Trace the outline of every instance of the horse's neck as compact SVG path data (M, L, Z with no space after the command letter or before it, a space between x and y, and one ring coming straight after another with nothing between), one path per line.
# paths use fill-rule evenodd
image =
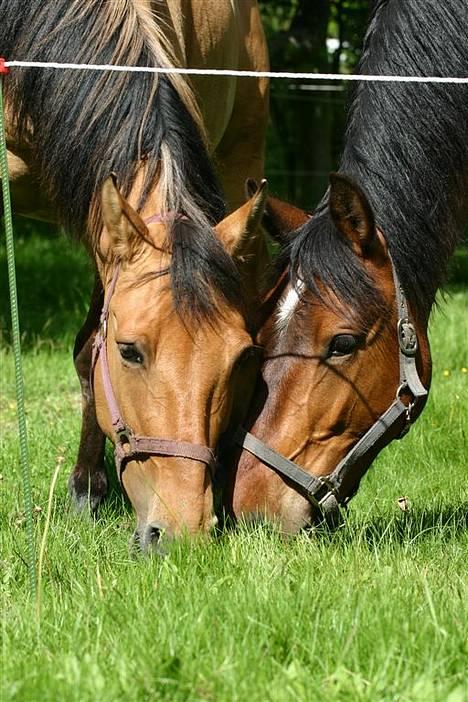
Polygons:
M239 68L240 43L236 17L230 0L168 0L162 3L157 0L152 0L152 9L166 26L165 32L173 48L173 52L180 65L192 68ZM202 77L192 76L192 82L198 103L202 107L204 123L213 152L219 144L228 124L233 108L237 83L235 79L228 77Z

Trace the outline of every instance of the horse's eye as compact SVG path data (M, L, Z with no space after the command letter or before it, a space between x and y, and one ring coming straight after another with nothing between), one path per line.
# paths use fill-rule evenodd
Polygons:
M328 357L336 357L349 355L354 352L357 347L359 342L359 338L350 334L340 334L333 338L329 346L328 353Z
M144 360L142 353L138 349L134 343L118 343L119 353L120 351L121 358L129 363L136 364L142 364Z

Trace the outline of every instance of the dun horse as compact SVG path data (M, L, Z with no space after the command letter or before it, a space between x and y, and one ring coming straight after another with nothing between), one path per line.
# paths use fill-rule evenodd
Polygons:
M330 188L313 217L274 202L270 203L268 221L273 228L290 230L302 225L285 242L278 264L281 275L266 303L276 308L260 334L266 358L246 432L239 432L238 441L243 447L237 470L231 476L226 505L237 516L263 516L277 521L290 534L310 524L319 513L335 524L339 518L339 507L351 498L370 463L384 445L403 434L423 409L431 379L431 361L427 333L429 314L466 216L468 180L468 86L454 85L360 83L354 95L339 172L330 176ZM377 5L366 37L360 68L362 74L468 75L468 12L465 0L426 0L381 0Z
M70 494L77 508L96 507L106 494L107 480L103 466L105 434L115 443L119 476L137 512L137 538L145 550L156 543L162 530L168 533L207 531L213 523L211 476L215 468L214 448L230 420L238 422L256 364L243 288L255 295L253 252L266 256L262 237L255 237L267 190L226 218L223 197L208 153L213 152L231 206L239 206L246 175L262 176L268 90L265 81L199 79L196 100L188 82L180 76L14 69L5 81L10 175L15 212L58 222L81 238L96 263L97 281L88 318L77 338L74 356L83 394L83 426L77 463L70 479ZM126 1L60 0L38 4L14 0L2 4L0 14L2 52L10 59L165 67L182 64L199 67L267 68L267 55L256 0Z

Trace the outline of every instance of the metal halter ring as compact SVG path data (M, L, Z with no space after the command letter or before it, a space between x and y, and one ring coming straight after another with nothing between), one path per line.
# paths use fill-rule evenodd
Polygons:
M127 425L125 427L116 431L117 441L122 445L131 445L131 440L133 436L133 432Z

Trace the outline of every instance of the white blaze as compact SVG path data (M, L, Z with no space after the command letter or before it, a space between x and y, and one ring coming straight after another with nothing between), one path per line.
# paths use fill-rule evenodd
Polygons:
M278 308L276 322L276 326L279 332L280 331L286 328L293 315L298 303L304 287L303 283L299 282L296 287L290 287L281 300Z

